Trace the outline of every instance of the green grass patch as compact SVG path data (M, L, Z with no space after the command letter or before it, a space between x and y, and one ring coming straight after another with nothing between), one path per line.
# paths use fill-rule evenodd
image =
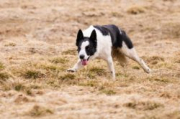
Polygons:
M28 70L24 72L23 75L26 79L32 79L43 78L45 75L39 71L33 70Z
M137 70L141 69L137 66L133 66L132 68Z
M14 87L14 90L19 91L25 90L26 87L22 84L20 82L18 85L17 83Z
M76 76L73 74L67 73L69 74L65 74L59 77L60 80L71 80L75 79Z

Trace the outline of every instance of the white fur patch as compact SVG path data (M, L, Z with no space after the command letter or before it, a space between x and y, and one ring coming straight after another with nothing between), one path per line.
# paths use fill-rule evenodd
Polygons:
M82 42L81 47L81 49L83 49L87 46L89 45L89 41L84 41L86 42Z
M90 36L92 32L95 28L92 26L90 26L90 27L84 30L83 31L83 35L86 37L90 37Z
M84 41L86 42L82 42L81 47L79 54L79 56L82 55L86 56L85 57L85 59L88 59L89 56L87 55L86 50L86 46L90 45L89 44L89 41Z

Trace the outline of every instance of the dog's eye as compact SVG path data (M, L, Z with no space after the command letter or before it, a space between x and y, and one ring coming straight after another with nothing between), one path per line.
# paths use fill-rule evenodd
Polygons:
M87 45L86 50L89 50L91 48L88 46Z

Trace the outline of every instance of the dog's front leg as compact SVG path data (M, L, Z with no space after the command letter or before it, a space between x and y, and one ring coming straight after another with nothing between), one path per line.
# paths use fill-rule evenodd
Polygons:
M67 71L72 72L74 72L81 68L83 66L80 59L78 59L77 63L73 66L74 67L67 70Z
M113 80L115 80L115 71L112 57L109 57L107 60L108 65L109 69L110 70L112 74Z

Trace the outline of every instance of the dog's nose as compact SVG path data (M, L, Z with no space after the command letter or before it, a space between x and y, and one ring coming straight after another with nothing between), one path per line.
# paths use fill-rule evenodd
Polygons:
M80 59L84 59L84 55L80 55Z

